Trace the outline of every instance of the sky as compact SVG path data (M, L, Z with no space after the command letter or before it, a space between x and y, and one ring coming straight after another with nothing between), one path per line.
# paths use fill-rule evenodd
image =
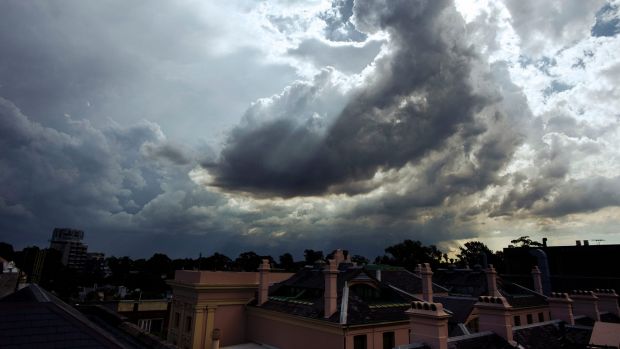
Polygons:
M54 226L83 229L89 250L145 258L158 251L176 257L193 257L220 252L232 256L250 250L275 256L289 251L299 258L305 249L330 251L338 247L372 258L388 246L410 238L451 251L467 240L481 240L495 250L506 246L510 240L527 234L537 241L547 236L551 245L572 244L579 238L620 244L620 0L306 0L147 1L9 0L0 3L0 239L20 248L30 245L46 246Z

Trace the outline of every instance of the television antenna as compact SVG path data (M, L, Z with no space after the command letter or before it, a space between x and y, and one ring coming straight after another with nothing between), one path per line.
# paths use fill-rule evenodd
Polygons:
M593 241L597 242L597 245L600 245L600 242L605 241L604 239L593 239Z

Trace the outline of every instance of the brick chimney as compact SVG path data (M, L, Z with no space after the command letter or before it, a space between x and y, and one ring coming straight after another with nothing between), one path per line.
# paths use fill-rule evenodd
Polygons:
M488 269L485 270L486 276L487 278L488 296L495 297L500 297L501 295L497 287L497 273L492 264L489 264Z
M424 343L432 349L448 349L448 318L451 316L445 312L441 303L423 302L415 301L411 303L411 308L406 311L410 319L410 326L411 334L410 343Z
M513 342L512 315L512 308L504 297L480 296L475 306L478 310L479 318L479 328L480 332L486 331L490 331L495 333L510 342Z
M598 308L598 299L592 291L577 290L573 290L570 295L571 299L574 301L573 306L573 313L575 316L584 315L593 319L596 321L600 321L600 314Z
M338 266L336 260L331 259L324 269L325 279L324 302L324 317L327 318L331 317L337 310L337 288Z
M558 319L564 321L570 325L574 325L573 305L573 301L567 293L559 293L553 292L547 299L549 306L552 319Z
M539 266L534 266L531 272L531 273L533 280L534 286L534 290L538 293L542 294L544 293L541 275L542 274L538 267Z
M258 306L263 305L268 300L269 282L270 265L268 259L263 259L261 264L258 269L259 273L259 279L258 302Z
M599 312L608 312L620 316L620 310L618 304L618 294L612 289L597 289L594 294L598 299L598 308Z
M423 263L420 268L420 275L422 283L422 297L424 301L429 302L433 302L433 290L432 277L433 273L429 263Z
M338 267L341 262L342 264L345 260L344 253L342 249L337 249L334 254L333 258L336 262L336 267Z

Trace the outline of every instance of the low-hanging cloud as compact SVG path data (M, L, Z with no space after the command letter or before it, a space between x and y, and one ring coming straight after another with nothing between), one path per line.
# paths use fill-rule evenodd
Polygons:
M218 162L207 167L214 179L212 184L226 189L283 196L318 195L330 192L348 192L348 184L369 179L379 170L398 169L408 163L416 163L431 152L454 146L449 140L454 136L470 148L465 152L475 151L482 165L472 171L485 171L479 175L485 183L486 171L495 172L510 155L510 148L515 142L511 136L505 142L498 137L487 144L478 144L477 137L486 131L486 124L475 118L484 108L493 105L500 97L493 91L475 91L472 85L472 66L478 63L479 57L465 42L460 26L463 24L450 1L400 1L374 2L358 1L354 7L354 21L359 29L369 34L385 30L390 36L388 53L373 62L373 72L367 76L361 88L354 91L346 105L330 125L317 129L311 116L300 121L298 105L286 105L290 113L261 122L243 123L233 130L222 151ZM483 166L499 156L500 166ZM500 120L504 117L496 112L495 119ZM502 142L510 144L500 147Z

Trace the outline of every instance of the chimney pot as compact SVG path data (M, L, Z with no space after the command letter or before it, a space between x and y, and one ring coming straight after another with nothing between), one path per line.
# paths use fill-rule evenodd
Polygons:
M420 273L422 284L422 299L428 302L433 302L433 292L432 277L433 273L429 263L424 263L421 267Z
M434 303L415 301L411 303L411 308L406 312L410 318L410 324L411 342L420 342L424 343L432 349L448 349L448 318L451 316L445 312L441 303Z

